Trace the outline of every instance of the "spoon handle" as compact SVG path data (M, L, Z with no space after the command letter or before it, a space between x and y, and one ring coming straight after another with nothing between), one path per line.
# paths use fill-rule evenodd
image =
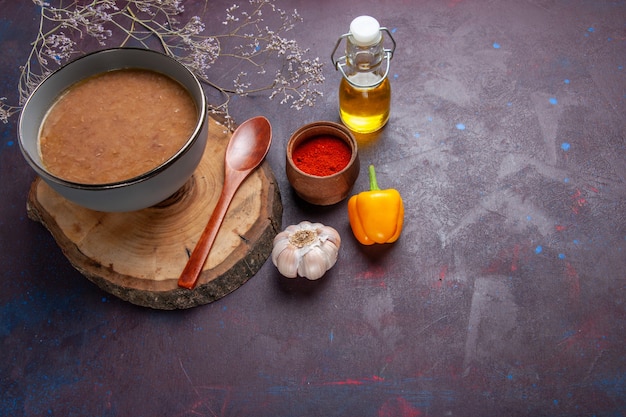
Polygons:
M231 201L240 183L245 179L245 175L237 177L226 177L221 193L220 197L206 226L201 235L190 257L178 280L178 285L183 288L192 289L194 288L210 251L214 243L221 225L224 219Z

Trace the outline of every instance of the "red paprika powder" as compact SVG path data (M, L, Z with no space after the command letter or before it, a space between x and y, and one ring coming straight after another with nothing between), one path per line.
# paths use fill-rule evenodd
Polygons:
M351 158L352 154L351 147L344 141L337 137L326 135L320 135L306 140L298 145L292 152L292 159L297 168L306 173L317 176L328 176L337 173L347 166Z

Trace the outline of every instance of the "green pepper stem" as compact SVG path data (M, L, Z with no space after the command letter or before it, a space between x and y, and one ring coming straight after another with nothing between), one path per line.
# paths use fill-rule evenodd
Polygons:
M370 190L380 190L380 189L377 183L376 173L375 170L374 165L369 165L369 176L370 186Z

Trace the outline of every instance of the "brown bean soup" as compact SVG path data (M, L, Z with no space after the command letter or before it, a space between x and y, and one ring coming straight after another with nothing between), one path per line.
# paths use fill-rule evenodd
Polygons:
M198 119L197 108L189 92L179 83L167 76L153 71L140 69L121 69L93 76L72 86L59 97L46 116L40 129L39 146L43 164L52 174L69 181L88 184L103 184L123 181L151 171L176 154L192 135Z

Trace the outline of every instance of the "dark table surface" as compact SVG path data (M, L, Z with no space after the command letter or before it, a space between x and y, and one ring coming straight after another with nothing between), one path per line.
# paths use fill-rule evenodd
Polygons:
M102 291L73 269L45 228L26 217L27 190L35 176L22 157L17 143L16 116L1 126L0 167L2 194L0 201L0 416L515 416L626 416L626 1L553 0L275 1L283 10L297 9L304 20L289 35L325 62L323 95L314 107L296 110L260 95L234 99L230 112L237 123L260 113L271 120L275 138L268 159L280 185L284 209L283 226L310 219L334 226L344 237L337 264L320 282L283 279L269 260L247 284L214 303L182 311L160 311L134 306ZM406 215L402 236L395 244L364 248L354 240L347 221L346 201L324 209L305 204L294 195L284 175L284 148L290 133L307 121L338 120L336 92L340 79L329 60L337 37L346 32L353 16L370 13L391 30L398 44L390 72L393 94L391 118L386 128L360 150L362 169L353 192L367 189L366 164L376 164L380 185L397 188L405 199ZM15 104L20 66L25 63L37 30L39 8L30 2L0 0L1 96ZM205 16L223 15L229 2L186 2L189 12L201 7Z

